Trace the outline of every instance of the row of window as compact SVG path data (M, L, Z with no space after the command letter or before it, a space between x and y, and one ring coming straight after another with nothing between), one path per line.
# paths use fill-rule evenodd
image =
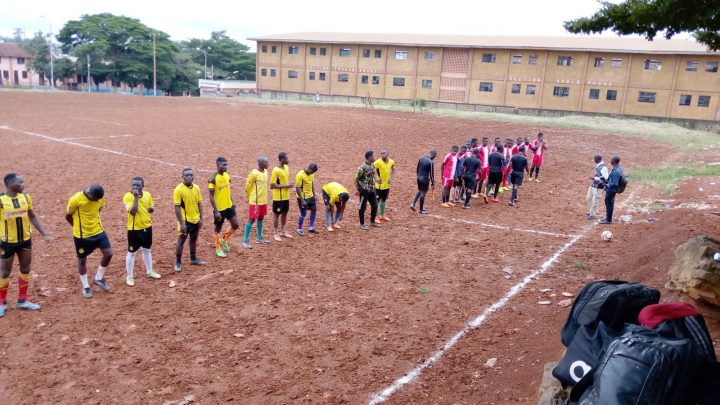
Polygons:
M26 59L24 58L18 57L17 59L16 57L16 62L18 65L22 65L26 63ZM2 61L2 57L0 57L0 64Z
M319 72L317 73L312 71L308 73L308 80L315 80L326 81L326 72ZM393 80L393 86L398 87L405 87L405 78L395 77ZM421 82L421 87L427 89L432 89L432 79L423 79ZM338 82L349 82L349 74L343 74L338 74ZM288 79L298 79L298 72L294 70L288 70ZM361 75L361 84L369 84L370 76L368 75ZM380 85L380 76L374 75L372 78L372 85ZM270 77L276 77L277 74L276 69L270 69ZM261 71L261 76L268 76L268 69L264 68Z
M3 71L2 72L2 76L5 80L9 80L9 71L5 70ZM28 71L21 71L21 75L22 79L28 79ZM17 71L14 72L17 73Z

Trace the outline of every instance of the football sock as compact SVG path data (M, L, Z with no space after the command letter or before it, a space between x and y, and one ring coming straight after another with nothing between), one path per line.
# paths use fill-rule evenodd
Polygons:
M540 170L540 167L536 167L535 176L536 180L538 178Z
M466 192L465 201L465 205L468 206L472 196L472 191L468 189Z
M235 229L231 227L223 234L222 241L226 243L228 242L235 232Z
M263 240L263 219L258 219L257 222L257 239L259 240Z
M332 225L331 217L331 213L327 212L326 212L325 216L326 224L327 227L331 227Z
M307 213L307 210L305 209L301 209L300 211L300 215L298 219L298 222L297 229L302 229L304 220Z
M380 207L380 215L383 216L385 215L385 201L382 201L379 203Z
M182 262L181 255L176 255L176 263L179 264Z
M133 272L135 261L136 252L128 252L126 256L126 274L129 278L133 276Z
M214 234L213 239L214 246L216 247L216 250L221 250L221 247L220 242L221 238L220 234Z
M9 278L0 278L0 304L4 304L6 301L7 293L10 279Z
M251 222L247 222L245 226L244 236L243 238L243 242L247 243L249 240L250 235L252 227L252 223Z
M310 229L314 229L314 225L316 217L316 214L311 213L310 215L309 222L309 227Z
M97 267L99 268L98 269L97 272L95 276L95 280L102 280L104 276L104 273L106 269L107 268L101 265Z
M146 273L149 273L153 271L153 266L151 249L142 248L142 256L144 264L146 269Z
M413 205L414 207L419 199L420 199L421 193L422 192L418 191L415 196L413 200L412 206Z
M24 302L27 298L29 286L31 275L29 274L20 274L18 280L19 285L19 289L18 302Z
M518 189L517 188L513 188L512 191L512 195L511 202L514 202L517 198L517 193Z
M89 288L89 285L88 278L87 274L83 274L85 275L80 275L80 279L83 286L83 288Z

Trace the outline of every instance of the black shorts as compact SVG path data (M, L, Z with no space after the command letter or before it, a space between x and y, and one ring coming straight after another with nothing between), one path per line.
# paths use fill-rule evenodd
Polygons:
M0 241L0 259L9 259L13 257L18 251L23 250L30 250L32 247L31 239L27 239L29 240L17 243L9 243Z
M330 206L330 197L328 193L323 190L323 199L324 203L326 206Z
M428 191L430 186L430 182L429 178L418 177L417 180L418 190L422 192L426 192Z
M500 184L502 181L502 172L496 172L490 171L492 172L489 172L488 184Z
M152 227L140 230L128 230L128 252L135 252L142 247L146 249L150 249L152 245Z
M219 210L220 216L220 220L214 219L214 224L217 225L222 225L227 218L228 222L229 220L237 215L236 210L234 204L233 206L224 210L220 211Z
M289 205L289 200L283 200L281 201L273 201L272 206L273 213L278 214L284 213L288 213L289 211L290 203Z
M376 194L378 199L381 200L387 200L389 195L390 189L383 189L385 190L376 189Z
M94 250L98 249L107 249L111 248L110 240L104 231L99 234L86 238L74 238L76 253L78 258L84 258L91 254Z
M524 176L524 172L513 172L515 171L511 172L510 178L511 184L519 186L521 186L523 181Z
M471 190L475 190L476 186L476 180L474 176L463 176L463 181L466 188L466 189Z
M316 200L314 196L313 197L304 199L306 206L306 208L303 207L301 203L301 199L297 197L297 200L298 206L300 210L306 209L310 211L315 211L316 209Z

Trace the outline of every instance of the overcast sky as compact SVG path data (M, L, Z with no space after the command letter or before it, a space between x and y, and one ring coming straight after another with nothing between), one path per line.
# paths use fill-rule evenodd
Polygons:
M174 41L192 38L209 38L210 32L225 30L230 37L254 47L254 42L245 40L249 37L304 31L449 34L466 35L523 35L556 36L571 35L562 28L563 21L593 14L600 6L597 0L563 0L549 1L527 0L443 0L437 1L415 0L367 0L355 2L332 0L301 1L297 0L254 1L222 0L194 2L198 7L183 6L177 1L125 0L109 1L105 0L83 1L36 0L30 3L16 0L7 0L0 9L0 35L11 36L16 28L23 28L28 38L38 31L48 32L51 24L55 33L70 20L77 20L84 14L110 13L139 19L145 25L168 33Z

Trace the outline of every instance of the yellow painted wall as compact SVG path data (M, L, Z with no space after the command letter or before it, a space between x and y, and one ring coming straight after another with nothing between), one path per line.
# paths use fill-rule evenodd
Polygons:
M387 53L387 64L386 73L393 75L414 75L415 72L416 60L418 53L418 48L414 47L399 47L389 46ZM396 59L396 51L407 51L407 59Z
M520 108L538 108L540 104L540 90L541 84L536 82L508 81L505 91L505 106ZM535 94L527 94L527 85L535 85L536 89ZM520 93L513 94L512 91L513 84L520 84Z
M679 91L675 91L670 99L671 105L670 117L675 118L684 118L708 120L715 120L718 118L715 116L718 106L718 101L720 98L720 93L703 91L699 92ZM691 106L679 106L680 95L692 95ZM698 100L700 95L706 96L710 96L710 102L709 107L698 107Z
M418 69L417 68L418 75L437 76L441 75L442 63L442 48L419 48ZM432 60L425 59L425 52L430 52L434 53L434 59Z
M533 80L542 81L545 52L534 52L509 50L508 55L510 59L510 64L508 68L508 75L509 81L531 81ZM538 64L529 64L529 55L538 55ZM522 57L521 62L517 64L513 63L514 57L516 54Z
M720 63L720 56L705 57L691 56L683 56L679 58L679 66L675 89L678 90L699 91L712 92L720 92L720 72L705 72L708 61L716 62ZM689 61L699 61L697 71L686 71L686 63Z
M568 84L579 84L583 79L585 75L585 71L587 60L587 54L584 52L548 52L546 72L545 73L545 80L547 83ZM569 56L574 58L572 65L568 66L561 66L557 65L559 56Z
M339 67L346 68L356 68L358 61L358 51L359 47L355 45L332 45L332 67L335 68ZM340 49L346 48L351 50L350 57L340 57Z
M356 94L356 82L358 79L356 73L333 71L329 78L331 81L330 86L332 94L338 95L355 96ZM340 74L348 74L348 82L339 82L338 78Z
M472 70L470 76L473 79L481 79L484 81L493 81L504 80L506 75L509 53L507 50L489 49L474 49L471 54L472 60ZM490 63L482 62L482 57L484 53L495 54L495 63Z
M584 90L582 104L582 111L586 112L620 114L621 113L623 89L622 87L612 87L593 85L586 85ZM599 99L594 100L589 98L590 90L592 89L596 89L600 90ZM617 90L617 96L616 100L607 100L607 90Z
M359 60L358 67L361 72L365 72L369 74L376 73L384 73L387 54L387 46L367 45L362 45L358 47L359 51ZM361 52L365 49L370 49L370 57L363 57ZM381 53L381 58L375 58L375 51L380 49Z
M290 68L283 67L280 71L282 75L280 79L282 91L295 92L304 92L304 79L305 71L304 69ZM289 78L288 75L291 70L297 72L297 78Z
M473 104L490 105L501 105L501 104L505 90L504 81L496 80L485 80L471 79L470 82L469 99L469 103ZM493 83L493 92L482 92L478 89L481 82L488 82Z
M259 42L258 45L257 60L258 64L279 64L280 60L282 44L281 43ZM261 51L263 45L267 45L267 54ZM276 53L271 53L272 46L276 46Z
M590 53L587 63L586 85L590 85L596 87L601 85L606 87L621 86L624 84L630 64L629 61L629 55L623 54ZM599 67L594 66L596 58L603 58L605 66ZM612 67L612 59L623 59L619 67Z
M261 65L257 72L258 76L257 77L258 89L263 90L280 90L280 76L282 73L280 67L265 65ZM276 69L276 77L271 77L271 69ZM266 69L267 76L261 76L262 68Z
M417 76L416 87L417 89L415 98L420 100L435 101L439 99L440 80L440 76ZM422 80L432 80L432 88L428 89L422 87Z
M389 74L385 76L385 98L396 99L412 99L415 91L414 86L414 81L412 75L393 74ZM393 83L394 78L405 78L404 86L394 86Z
M670 55L633 55L633 59L630 68L628 86L635 88L658 89L671 89L673 78L678 57ZM662 63L660 70L644 70L644 60L651 59L660 60Z
M305 92L312 94L316 93L325 94L329 94L330 86L330 75L329 71L319 70L314 70L308 69L305 73ZM324 81L320 80L319 77L320 72L323 72L327 75ZM315 72L315 80L309 80L309 72Z
M582 95L582 86L578 84L556 83L545 83L543 86L542 108L547 109L571 111L577 111L578 109L580 98ZM569 87L569 95L566 97L553 96L555 86L562 87Z
M628 88L628 91L625 104L624 114L654 116L662 117L666 115L668 103L671 96L671 91L667 90L656 90L645 88ZM638 96L641 91L648 91L657 93L655 103L642 103L638 102Z

